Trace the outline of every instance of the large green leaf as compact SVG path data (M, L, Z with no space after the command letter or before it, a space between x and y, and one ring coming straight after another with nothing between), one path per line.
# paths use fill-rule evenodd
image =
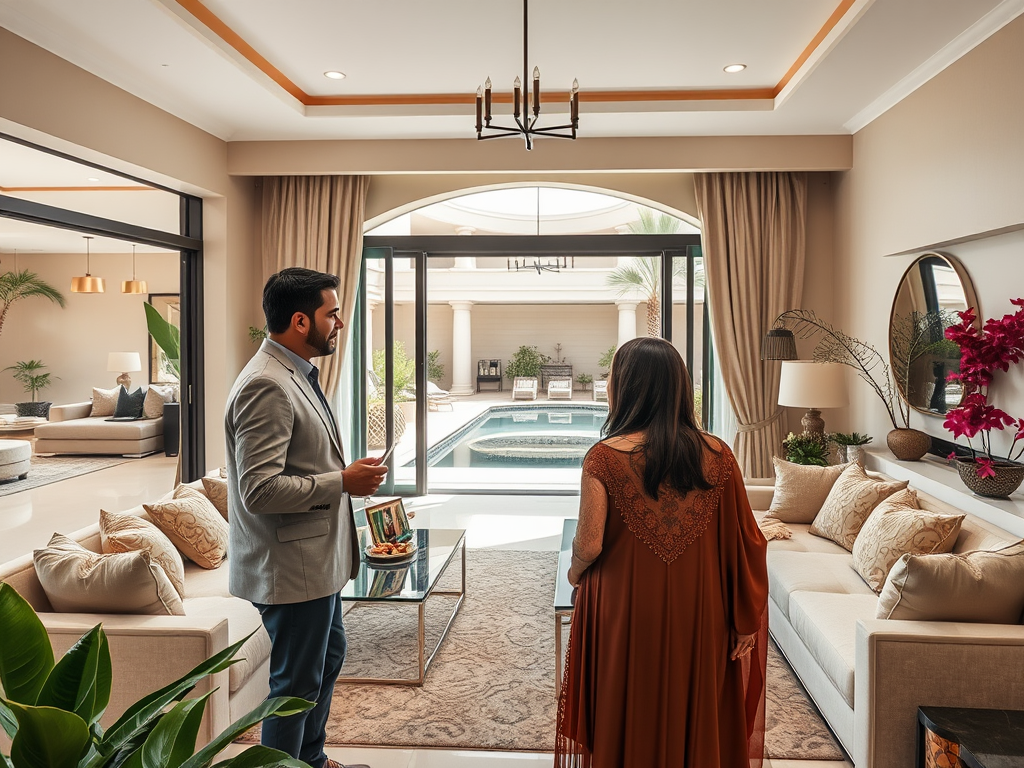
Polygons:
M285 766L289 768L309 768L308 763L292 758L287 754L279 750L259 745L255 745L247 749L235 757L215 764L212 768L260 768L266 766Z
M0 700L0 725L7 734L9 738L13 739L17 731L17 721L12 711Z
M180 702L169 712L162 717L159 723L149 735L141 750L143 768L176 768L192 756L206 704L212 692L201 697Z
M57 663L48 676L36 702L38 706L51 706L76 713L90 725L98 720L108 704L112 677L109 651L105 635L99 624L79 640Z
M154 340L167 357L176 373L180 371L180 332L178 328L166 320L155 307L148 303L144 303L148 329Z
M16 768L77 768L80 759L90 744L89 725L74 713L50 707L27 706L15 702L5 701L19 721L18 733L12 741L11 758Z
M182 699L192 690L197 682L207 676L222 671L235 663L232 658L237 651L251 636L250 634L201 663L180 679L145 697L134 704L107 730L99 746L100 753L108 757L119 750L141 731L150 731L153 726L153 719L159 715L167 705ZM90 762L90 767L98 764Z
M0 768L14 768L13 763L11 763L9 757L0 753Z
M235 722L188 760L182 764L180 768L202 768L215 758L225 747L250 728L271 715L282 716L289 716L307 711L316 705L312 702L294 697L279 697L267 700Z
M8 700L30 705L35 704L40 690L54 665L53 651L46 631L32 607L8 584L0 582L0 627L4 628L0 636L0 682Z

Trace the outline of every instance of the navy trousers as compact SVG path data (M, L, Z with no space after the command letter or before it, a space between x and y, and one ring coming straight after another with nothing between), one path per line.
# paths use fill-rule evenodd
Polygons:
M270 659L270 697L293 696L316 702L316 707L304 713L285 717L271 717L263 722L261 744L280 750L313 766L322 766L326 760L324 749L326 730L334 686L345 659L347 644L342 618L342 602L339 594L301 603L273 605L254 604L259 611L272 643Z

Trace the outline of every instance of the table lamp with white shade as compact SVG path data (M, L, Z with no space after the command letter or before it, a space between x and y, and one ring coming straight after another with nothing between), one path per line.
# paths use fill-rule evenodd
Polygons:
M108 365L107 370L110 372L121 372L116 381L127 390L130 390L131 383L130 372L142 371L140 354L136 352L112 352L108 354Z
M846 407L849 402L847 385L844 366L837 363L822 363L795 360L782 362L780 385L778 401L779 405L808 408L801 421L805 434L824 433L824 422L820 415L820 409Z

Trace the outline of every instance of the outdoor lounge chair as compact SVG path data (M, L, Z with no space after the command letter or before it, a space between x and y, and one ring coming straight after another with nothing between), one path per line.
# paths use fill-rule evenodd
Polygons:
M449 410L454 410L449 392L440 388L434 383L428 380L426 384L427 405L429 410L435 411L439 410L441 405L446 405Z
M513 384L512 395L512 400L521 399L528 399L533 400L537 399L538 393L538 380L534 377L515 377Z
M593 382L593 399L596 401L603 401L607 402L608 398L607 391L607 380L602 380Z
M549 400L556 399L572 399L572 389L573 383L571 379L566 378L562 379L552 379L548 384L547 396Z

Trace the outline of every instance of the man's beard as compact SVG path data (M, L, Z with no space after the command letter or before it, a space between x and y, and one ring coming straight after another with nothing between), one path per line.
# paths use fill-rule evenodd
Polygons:
M334 354L336 347L336 342L333 346L331 339L321 333L315 325L312 325L308 336L306 342L309 346L317 350L318 356L328 356Z

